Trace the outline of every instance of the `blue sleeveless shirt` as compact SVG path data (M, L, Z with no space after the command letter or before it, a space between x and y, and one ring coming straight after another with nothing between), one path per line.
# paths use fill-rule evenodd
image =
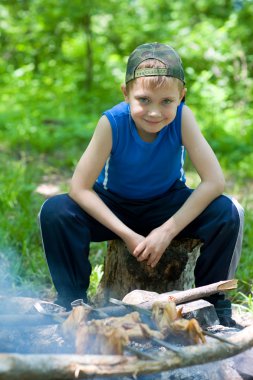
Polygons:
M181 131L181 119L183 103L178 106L176 117L172 122L161 130L153 142L144 142L139 135L130 113L130 109L128 103L122 102L111 109L103 113L108 119L110 123L112 131L112 149L109 157L97 180L97 184L109 191L127 199L149 199L156 198L166 193L177 179L185 182L185 177L183 167L185 154L185 150L182 144Z

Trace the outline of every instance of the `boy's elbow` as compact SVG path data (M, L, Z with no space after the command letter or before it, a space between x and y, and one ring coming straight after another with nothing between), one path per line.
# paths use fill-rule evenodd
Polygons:
M222 194L224 192L226 183L225 180L224 176L222 174L219 179L216 180L216 184L218 195Z
M224 192L225 188L225 180L223 176L222 175L211 179L207 180L206 184L213 195L214 197L218 197L219 196Z
M79 203L80 200L83 199L84 195L84 193L89 189L84 186L79 185L81 184L76 183L73 181L71 181L69 190L68 194L72 199L78 203Z
M76 193L73 188L70 188L68 194L70 197L71 198L74 200L76 200Z
M69 190L68 194L73 200L77 201L78 199L79 191L77 186L75 186L71 181Z

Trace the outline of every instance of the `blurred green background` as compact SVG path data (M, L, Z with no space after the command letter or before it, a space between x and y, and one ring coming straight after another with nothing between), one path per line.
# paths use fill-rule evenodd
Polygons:
M242 257L237 273L241 298L251 299L253 272L252 260L253 256L253 152L252 148L253 132L253 32L253 0L179 0L175 1L161 0L92 0L2 0L0 4L0 81L1 87L0 100L0 291L23 289L44 292L54 295L47 266L43 254L37 222L37 214L48 193L67 191L69 182L75 166L86 146L102 111L122 100L120 85L124 80L124 71L128 55L139 44L156 41L170 44L179 52L184 63L187 83L187 103L194 111L201 129L221 162L227 182L226 192L235 196L245 209L245 230ZM92 295L101 276L101 266L106 248L105 244L92 244L91 256L94 267L91 288ZM195 185L199 180L188 163L188 184Z

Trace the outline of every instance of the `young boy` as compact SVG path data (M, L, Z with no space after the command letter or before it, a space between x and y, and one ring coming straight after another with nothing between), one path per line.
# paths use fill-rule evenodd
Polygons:
M224 178L219 164L211 148L201 133L191 110L183 102L186 93L183 67L180 56L168 45L156 43L149 43L137 47L129 57L126 73L126 82L122 87L125 101L106 111L100 119L90 142L79 162L73 175L69 194L61 194L47 200L42 207L40 214L41 231L46 256L53 281L58 294L57 302L68 308L73 300L81 297L85 302L91 271L89 258L89 243L121 238L137 261L145 261L148 266L155 267L165 250L176 236L200 239L204 243L195 270L196 286L202 286L230 278L233 278L240 255L242 236L243 210L237 203L222 194L224 187ZM207 299L215 305L221 323L225 325L234 325L231 315L231 303L220 293ZM185 148L202 181L194 191L186 186L183 167Z

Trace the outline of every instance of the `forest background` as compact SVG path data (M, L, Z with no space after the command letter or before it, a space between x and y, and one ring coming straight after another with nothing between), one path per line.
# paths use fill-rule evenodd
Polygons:
M74 169L91 136L102 111L112 106L123 99L120 89L128 55L139 44L156 41L170 44L179 52L184 63L188 91L187 104L193 109L201 129L217 155L223 168L227 183L226 192L236 197L245 209L245 227L242 256L237 273L240 289L233 295L235 302L241 302L253 310L252 294L253 286L253 169L253 107L253 0L190 0L186 1L152 0L0 0L0 81L1 85L0 100L0 293L10 291L26 294L38 291L46 297L55 297L42 248L37 220L37 215L45 198L49 194L68 191L68 185ZM106 247L105 243L91 245L91 259L94 267L90 292L92 297L102 273L102 265ZM187 184L194 186L200 181L187 162Z

